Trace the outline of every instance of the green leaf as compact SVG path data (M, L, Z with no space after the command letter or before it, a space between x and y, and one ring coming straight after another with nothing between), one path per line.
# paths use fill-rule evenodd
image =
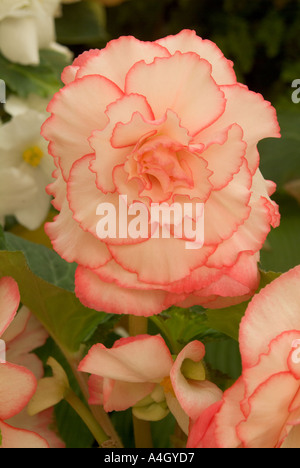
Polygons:
M60 79L60 75L64 67L68 65L69 63L65 55L54 51L44 50L46 51L40 51L40 64L36 66L26 66L10 62L0 54L0 78L4 80L8 88L20 96L25 98L31 93L37 94L43 97L47 97L51 96L59 90L62 84Z
M213 310L215 309L208 310L206 311L207 319L207 324L212 328L232 338L237 341L239 340L239 329L240 323L245 313L247 308L250 301L248 301L237 305L226 308ZM275 279L280 276L280 273L268 272L269 273L261 271L261 279L259 287L256 293L257 293L268 284L272 282Z
M244 302L237 305L222 309L211 310L207 310L206 312L208 319L208 325L217 330L234 339L238 342L239 336L239 328L241 320L245 313L246 309L248 305L248 302Z
M235 340L227 338L229 339L221 339L210 342L205 345L206 352L205 359L209 364L212 369L217 370L235 380L238 379L241 374L242 370L241 358L238 344Z
M278 186L279 191L284 191L284 184L300 177L300 156L299 152L300 138L299 127L300 129L300 114L286 111L278 114L278 118L281 129L282 137L281 139L265 139L259 143L259 150L261 158L260 168L265 178L274 181ZM291 87L291 95L293 90Z
M4 250L15 251L22 251L24 254L29 267L32 272L39 277L52 284L60 287L69 291L74 291L74 279L76 267L75 263L71 264L62 259L56 252L42 245L36 244L10 233L4 233L6 249Z
M202 311L198 312L196 308L185 309L178 307L172 307L167 311L162 314L164 315L158 316L150 317L151 322L156 326L166 340L173 354L178 354L184 346L195 339L199 339L203 340L208 337L215 337L217 333L208 326L206 314ZM154 333L158 333L156 329Z
M173 435L175 431L176 425L176 421L172 413L168 413L170 414L160 421L154 422L151 423L151 428L153 443L155 448L172 448L173 444L172 443Z
M57 426L60 436L64 441L66 445L66 448L91 448L94 441L94 437L92 435L89 430L74 410L70 406L66 401L61 401L55 408L55 415Z
M105 8L99 4L93 1L85 1L69 5L63 5L63 15L56 20L56 30L58 42L69 45L80 44L86 44L99 41L108 41L108 36L105 29Z
M280 203L280 210L282 215L281 222L279 227L271 231L267 239L267 243L261 252L261 264L263 269L285 272L294 267L300 264L300 247L299 243L300 233L300 207L291 197Z
M0 251L0 276L11 276L17 281L20 290L22 303L27 306L45 327L60 347L71 352L77 351L82 343L91 335L98 325L107 319L107 314L89 309L81 304L73 292L63 289L59 285L69 283L69 278L66 272L69 268L52 250L22 240L22 251ZM19 242L10 235L6 235L9 243L13 238L15 243ZM30 269L29 264L34 270ZM25 243L27 247L23 248Z
M111 419L113 424L123 443L126 448L135 448L134 435L133 423L132 416L132 411L130 407L128 410L116 412L112 412Z

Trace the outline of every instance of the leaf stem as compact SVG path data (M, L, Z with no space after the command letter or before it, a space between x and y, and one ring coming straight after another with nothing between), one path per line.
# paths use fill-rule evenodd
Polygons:
M147 421L141 420L137 418L133 415L134 436L135 440L135 444L136 448L152 448L153 446L151 430L151 424ZM147 334L148 330L148 321L147 317L129 316L129 332L131 336L136 336L142 334Z
M109 440L109 437L104 431L98 423L90 411L75 393L74 391L70 389L65 397L65 399L81 418L89 429L97 441L100 447L107 441Z
M101 406L97 406L91 405L90 410L93 416L105 434L109 435L109 439L105 444L105 448L123 448L123 445L108 415ZM78 371L78 366L80 361L80 357L73 355L64 350L64 354L70 366L77 381L87 402L89 398L88 381L88 375L84 373Z
M158 316L151 316L150 319L162 333L164 336L168 341L170 346L173 353L174 354L178 354L181 350L180 346L173 338L167 327L165 326L164 319Z

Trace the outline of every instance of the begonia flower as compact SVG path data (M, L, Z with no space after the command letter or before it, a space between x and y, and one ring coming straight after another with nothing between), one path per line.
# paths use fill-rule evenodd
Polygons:
M242 375L233 386L225 392L222 401L213 405L201 414L191 431L187 447L208 448L278 448L283 447L300 448L300 315L299 311L300 297L300 267L296 267L283 275L262 290L252 300L241 323L239 340L243 367Z
M263 138L280 136L275 109L262 97L237 82L233 67L214 43L200 38L192 31L187 30L154 42L143 42L129 36L110 41L105 49L86 52L65 69L62 76L65 86L51 101L48 108L51 116L43 126L42 134L49 142L49 150L57 166L54 183L47 190L54 198L53 205L61 212L46 229L55 250L67 261L79 263L76 274L76 294L83 304L91 308L112 313L151 316L175 304L187 307L197 304L212 308L220 308L241 302L251 297L259 285L258 261L260 251L272 226L278 226L280 218L277 205L269 198L275 189L275 184L264 179L260 171L257 144ZM146 232L131 235L130 229L140 223L135 202L149 217L154 203L169 207L176 203L177 217L146 223ZM194 229L198 219L196 210L198 204L204 204L204 245L199 240L190 250L186 244L188 236L184 230L188 219ZM99 207L113 207L112 215L107 216L107 224L118 224L116 234L99 237ZM126 204L129 222L124 221L120 200ZM189 216L183 210L186 204L190 210ZM162 230L170 236L163 238Z
M194 420L209 406L221 398L222 392L217 386L205 379L205 372L201 362L205 354L204 345L198 341L191 342L181 351L174 361L169 350L161 336L139 335L133 338L123 338L115 342L112 348L108 349L102 344L94 345L78 367L80 371L92 374L89 380L90 399L88 403L102 405L106 411L123 411L133 406L133 413L141 419L150 420L160 420L168 414L167 408L172 412L183 430L188 433L189 419ZM197 363L198 373L193 369Z

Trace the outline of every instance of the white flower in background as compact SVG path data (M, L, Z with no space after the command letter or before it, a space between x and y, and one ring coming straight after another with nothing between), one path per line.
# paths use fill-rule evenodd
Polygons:
M0 51L8 60L25 65L35 65L39 64L39 50L42 49L54 48L56 50L69 55L69 50L55 43L55 24L54 19L60 12L59 6L62 0L0 0Z
M47 146L40 134L40 129L45 119L46 113L46 101L36 96L31 96L25 101L13 96L9 98L5 107L6 111L12 115L12 119L0 127L0 222L3 223L5 215L14 215L20 224L31 230L37 229L44 221L49 211L50 203L50 196L46 194L45 188L51 181L51 175L55 167L52 158L48 156Z

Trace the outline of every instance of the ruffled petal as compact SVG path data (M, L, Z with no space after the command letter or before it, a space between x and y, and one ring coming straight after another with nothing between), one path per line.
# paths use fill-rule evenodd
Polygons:
M45 230L51 241L54 249L62 258L71 263L75 262L90 268L97 268L108 262L112 257L105 244L100 239L85 231L81 228L77 221L73 220L73 214L68 205L67 201L64 201L59 215L54 218L53 222L45 224ZM72 239L72 243L70 243L70 239Z
M179 51L183 53L194 52L199 55L199 57L208 61L212 66L212 76L219 85L224 84L232 84L236 83L236 76L233 69L233 62L226 59L220 49L216 45L216 44L209 40L204 40L196 35L196 31L186 30L182 30L179 34L166 37L157 41L157 43L168 49L172 55Z
M152 109L156 119L162 118L165 113L168 109L172 109L180 117L182 125L189 130L191 135L195 134L211 124L224 113L225 105L224 94L218 87L211 76L211 65L205 60L199 58L196 54L192 53L181 54L180 52L176 52L174 56L167 58L156 58L153 63L147 64L142 61L134 65L127 75L126 80L126 93L137 93L145 96Z
M248 401L249 405L249 414L246 420L240 423L237 429L239 437L242 441L244 448L277 448L278 441L280 441L289 413L288 411L290 403L293 399L299 389L299 382L289 372L273 374L272 376L257 388Z
M76 271L75 282L75 292L80 301L87 307L100 311L104 311L108 313L121 314L128 314L140 316L149 316L159 314L165 309L164 302L166 295L165 291L155 290L141 290L119 287L117 284L104 282L93 271L79 266Z
M140 41L132 36L125 36L109 42L105 49L99 52L98 54L94 53L84 57L84 63L80 62L80 68L77 72L76 79L88 75L103 75L118 85L123 91L125 84L125 77L130 68L136 63L142 60L149 64L157 57L168 57L170 54L168 50L156 43ZM116 68L116 62L118 65Z
M300 267L297 267L283 275L264 288L251 302L242 321L240 331L240 347L244 366L248 367L257 363L259 355L267 352L270 341L285 331L300 329L299 307L300 299Z
M122 91L113 83L104 77L98 76L87 76L70 84L58 92L51 101L47 109L52 115L44 124L42 128L42 134L49 143L49 151L52 156L59 159L59 163L66 181L68 178L70 169L74 161L92 152L88 140L94 130L99 130L104 128L108 121L105 111L108 105L119 98L123 95Z

